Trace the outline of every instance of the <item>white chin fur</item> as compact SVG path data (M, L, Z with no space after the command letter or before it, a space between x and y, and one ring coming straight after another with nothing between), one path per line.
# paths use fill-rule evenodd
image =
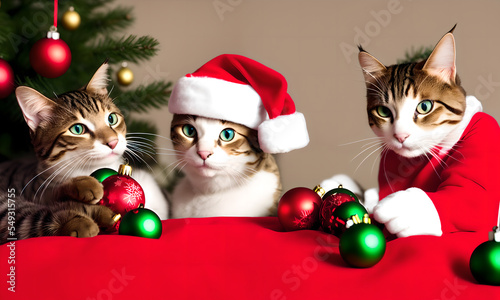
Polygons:
M425 152L421 149L420 148L416 149L412 149L404 147L391 147L392 150L399 155L404 157L411 158L420 156L425 154Z

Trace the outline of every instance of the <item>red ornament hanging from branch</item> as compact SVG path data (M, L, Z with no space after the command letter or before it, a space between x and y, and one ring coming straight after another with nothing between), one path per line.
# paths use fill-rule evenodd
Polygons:
M12 69L8 62L0 58L0 99L1 99L5 98L11 94L14 89L15 85L14 82L14 74Z
M59 38L59 34L57 31L57 11L58 1L54 0L54 24L49 31L46 38L42 38L34 44L30 51L30 64L37 73L48 78L55 78L64 74L68 69L71 63L71 52L69 46L64 41Z

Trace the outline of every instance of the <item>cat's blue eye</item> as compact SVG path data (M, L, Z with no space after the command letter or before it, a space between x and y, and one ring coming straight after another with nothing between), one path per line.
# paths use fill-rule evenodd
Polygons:
M196 129L191 125L183 125L182 130L183 134L188 137L194 137L196 133Z
M117 124L118 122L118 117L116 113L111 113L108 117L108 121L109 125L113 126Z
M235 135L235 131L233 129L227 128L223 130L222 130L220 134L220 139L223 141L228 142L234 139Z
M432 110L433 106L433 101L429 100L423 100L418 104L416 109L417 113L422 114L427 114Z
M85 133L86 129L85 125L81 124L76 124L72 126L71 125L70 129L69 129L72 134L77 135L81 135Z
M384 118L388 118L392 115L391 111L388 107L384 106L378 106L376 109L377 114L381 117Z

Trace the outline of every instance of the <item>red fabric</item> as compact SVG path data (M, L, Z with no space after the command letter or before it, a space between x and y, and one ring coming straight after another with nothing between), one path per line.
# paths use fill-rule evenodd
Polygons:
M420 157L412 159L404 158L390 150L382 156L379 171L379 196L381 200L391 193L412 187L416 187L425 191L434 204L439 214L443 232L468 231L489 231L497 223L499 206L500 190L498 186L500 182L500 129L495 119L484 113L476 113L472 118L460 139L452 150L442 157L441 163L434 157Z
M291 97L287 92L288 85L286 79L278 72L254 60L240 55L228 54L224 54L216 57L206 63L193 73L185 76L192 77L206 77L219 79L235 83L250 85L259 95L270 119L273 119L281 115L287 115L295 113L295 105Z
M277 218L234 218L179 219L163 221L163 235L157 240L125 236L98 236L93 238L47 237L16 241L14 250L15 264L8 264L9 244L0 245L0 299L73 299L329 299L350 299L354 298L383 299L500 299L500 288L476 284L469 270L468 263L473 250L487 239L487 233L460 233L446 234L441 237L419 236L398 239L388 242L385 255L379 263L368 269L349 268L341 259L338 248L338 238L322 232L310 230L283 232ZM15 266L15 293L7 291L9 266Z

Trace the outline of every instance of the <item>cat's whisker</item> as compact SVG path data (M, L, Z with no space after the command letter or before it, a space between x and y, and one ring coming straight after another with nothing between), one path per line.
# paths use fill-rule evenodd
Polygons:
M140 146L155 151L156 147L156 144L146 139L144 140L139 139L137 140L132 138L128 138L127 141L127 145L131 144Z
M364 162L372 155L381 149L385 148L386 146L387 145L383 144L381 145L371 152L358 164L357 168L356 168L354 173L358 172L357 171ZM378 145L375 145L371 147L364 150L363 152L376 146Z
M131 154L131 156L129 155L129 157L133 160L134 157L138 159L141 162L145 164L148 169L152 172L154 172L152 167L139 155L136 152L129 148L128 147L125 151L125 155L126 154ZM148 155L152 158L155 163L157 163L157 162L153 157L146 153L146 155Z
M358 157L364 153L368 151L371 151L369 150L380 145L378 141L376 142L378 143L374 143L373 145L367 147L359 153L354 157L351 160L351 162L355 160Z
M376 94L381 98L384 98L385 96L380 90L380 89L367 88L367 90L373 91Z
M372 147L374 145L380 144L384 142L382 140L379 140L375 141L369 142L361 146L360 148L363 149Z
M58 176L62 171L63 170L74 163L74 161L68 158L63 165L58 167L50 176L46 178L42 184L39 187L35 193L34 197L36 200L37 195L41 190L40 199L43 199L43 195L47 189L51 184L54 179L58 177Z
M171 139L161 135L153 133L141 132L135 132L131 133L127 133L126 135L128 139L129 136L133 136L133 137L141 135L152 136L153 136L169 141L171 141Z
M435 158L437 159L440 164L440 159L438 158L436 158L435 154L434 154L431 152L426 152L425 149L421 149L424 151L424 156L428 159L429 163L433 169L437 177L441 180L441 178L438 171L436 169L432 161L428 156L428 154L430 154Z
M40 172L31 179L22 189L20 194L22 195L25 190L35 179L39 177L45 173L50 171L55 168L56 168L61 164L63 164L70 159L66 158L59 161L53 165L47 168Z
M345 146L350 145L367 141L378 140L376 141L381 141L384 139L382 138L377 136L375 137L371 137L358 140L342 144L338 145L341 146Z
M156 152L153 148L153 150L147 148L143 148L140 146L132 144L128 144L127 147L127 148L140 154L145 154L149 156L151 158L157 163L157 162L153 156L157 154Z

